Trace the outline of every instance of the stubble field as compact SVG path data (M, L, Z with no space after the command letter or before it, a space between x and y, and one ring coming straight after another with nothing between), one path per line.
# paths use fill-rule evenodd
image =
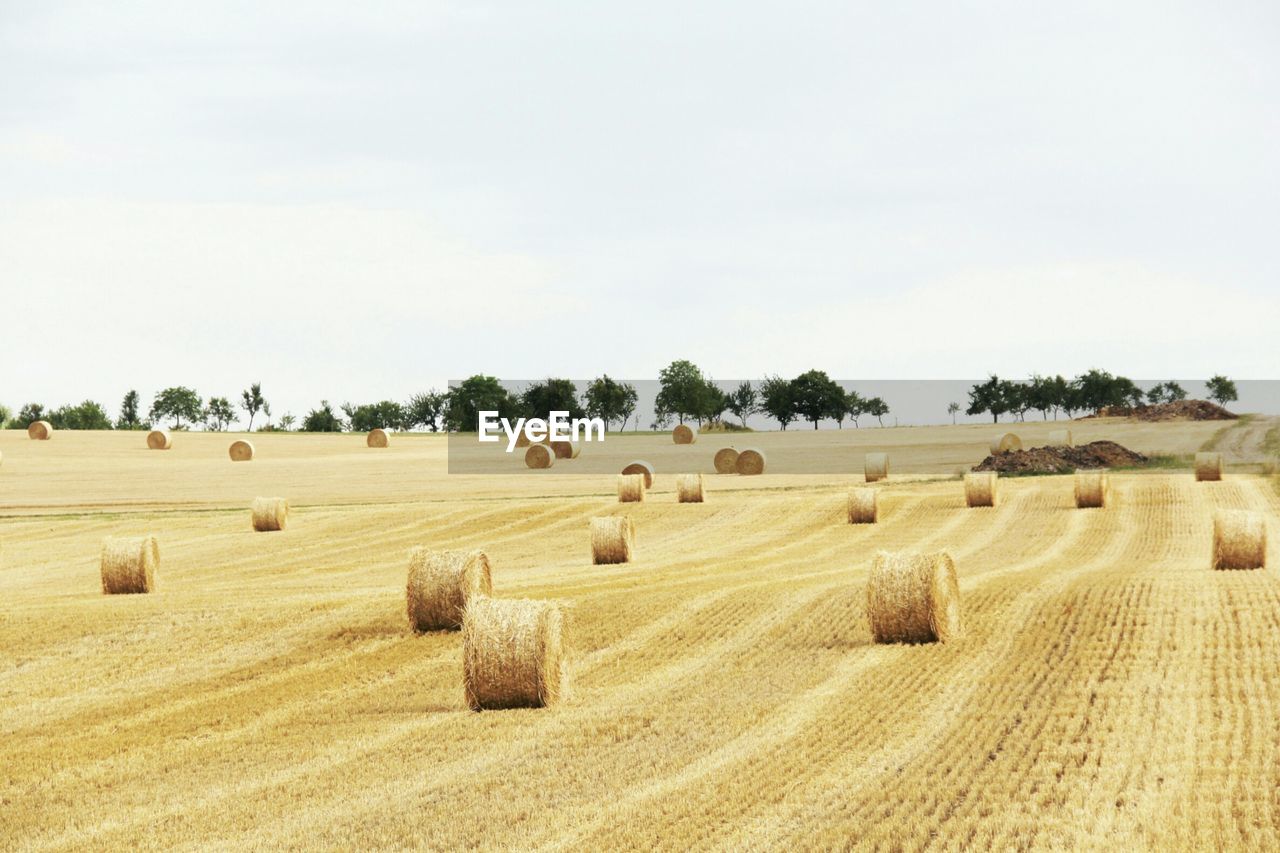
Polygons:
M1075 510L1070 476L1008 479L996 509L968 509L952 468L980 461L989 427L846 431L752 437L776 447L890 449L896 475L881 487L880 524L847 525L844 496L860 475L709 476L706 504L676 504L673 474L708 467L719 438L676 449L659 436L620 437L620 451L655 461L659 479L645 504L618 505L609 475L561 476L514 467L508 476L447 476L443 439L397 436L388 450L365 449L361 436L254 436L259 458L236 465L226 459L227 436L178 434L173 451L147 452L142 434L57 434L48 443L0 432L0 845L8 849L233 848L889 848L1275 848L1280 842L1280 607L1274 530L1280 502L1271 480L1238 467L1221 483L1195 483L1189 470L1114 473L1115 503L1105 510ZM460 635L410 632L403 603L408 550L414 545L487 550L497 597L555 599L566 611L571 694L551 709L471 713L462 701ZM948 550L957 562L967 635L947 645L873 645L864 588L878 549ZM160 592L143 596L102 596L97 555L104 536L149 533L161 539ZM1246 507L1264 512L1274 533L1266 571L1210 572L1213 510ZM1222 424L1098 424L1085 426L1140 451L1185 454L1214 439ZM593 567L586 532L590 517L627 512L639 528L635 563ZM284 495L295 507L285 532L252 533L247 507L256 495Z

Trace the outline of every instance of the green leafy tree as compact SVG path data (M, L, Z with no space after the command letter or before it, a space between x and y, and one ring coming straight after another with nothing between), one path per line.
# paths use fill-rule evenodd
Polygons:
M1238 394L1235 382L1223 375L1215 375L1205 383L1210 399L1225 407L1228 403L1238 400Z
M47 418L56 430L112 430L112 423L106 411L102 405L92 400L87 400L75 406L65 406L48 413Z
M587 414L578 399L576 387L572 380L564 379L548 379L531 385L521 394L520 400L526 417L548 419L551 412L558 411L567 411L570 418L582 418Z
M1011 383L1001 380L993 373L986 382L973 385L969 392L969 405L965 413L971 416L989 412L993 418L993 423L998 422L999 416L1010 410L1007 394L1007 388Z
M1041 412L1043 420L1048 420L1049 412L1055 409L1058 404L1056 397L1057 392L1052 378L1048 378L1037 375L1033 375L1031 379L1025 386L1023 390L1024 398L1029 408L1035 409Z
M632 385L614 380L606 374L591 381L588 385L583 398L586 413L591 417L601 418L607 424L613 421L620 421L620 428L624 428L626 421L634 411L638 398L636 390Z
M872 397L866 401L866 412L871 415L877 418L880 426L884 427L883 416L889 413L890 409L889 405L881 397Z
M224 430L235 419L235 410L227 397L211 397L206 404L204 412L205 424L209 430L219 432Z
M796 419L797 414L792 393L792 383L776 375L767 378L760 384L760 406L762 411L770 417L779 422L781 429L785 431L789 423Z
M279 425L279 429L283 431L288 431L292 430L296 422L296 418L290 413L286 413L280 418Z
M344 428L343 422L334 411L332 405L326 400L322 400L319 408L310 410L304 418L301 427L301 431L308 432L341 432Z
M253 422L256 415L267 404L263 396L260 382L255 382L242 392L240 407L249 415L247 430L252 431Z
M1166 400L1172 402L1180 401L1186 399L1188 395L1186 390L1177 382L1171 380L1164 384Z
M948 404L947 409L948 414L952 417L954 426L956 423L956 416L961 409L960 403L954 401Z
M350 428L357 432L367 432L375 428L386 429L402 429L406 418L404 409L398 402L385 400L377 403L361 405L353 408L344 406L349 415Z
M811 421L816 430L821 419L829 417L836 408L844 409L844 392L837 383L832 380L825 371L814 369L801 374L792 380L792 395L793 407L797 414Z
M700 424L705 421L713 423L718 422L722 417L724 412L729 409L729 396L712 381L708 379L704 384L704 388L699 400L699 407L695 414Z
M200 421L204 411L200 395L193 389L183 386L176 386L162 390L154 398L149 417L154 422L170 419L173 429L183 429L183 422L192 423Z
M655 409L659 414L674 414L682 424L687 416L697 417L706 407L707 382L700 369L688 360L676 360L659 372L660 389L655 402Z
M845 408L856 428L860 428L859 420L862 415L867 413L867 406L868 400L861 395L856 390L852 390L845 394L844 401Z
M453 431L478 431L478 412L483 411L497 411L499 417L512 418L519 417L521 403L505 389L495 376L473 375L448 391L445 415L446 427Z
M440 428L446 400L445 395L437 390L433 389L423 393L415 394L404 407L404 420L406 429L421 427L436 433Z
M759 395L750 381L743 381L738 386L727 398L727 407L736 417L740 419L744 428L747 426L747 420L750 416L759 412Z
M46 419L45 407L41 404L37 403L29 403L24 405L10 423L11 427L25 430L33 423L37 421Z
M1027 384L1008 380L1001 382L1001 392L1004 396L1008 410L1018 415L1019 420L1025 420L1025 412L1032 407Z
M11 410L6 406L0 404L0 429L7 428L11 417Z
M142 420L139 409L140 405L140 394L135 390L130 390L125 395L121 403L120 414L116 422L116 429L129 430L147 429L151 426Z

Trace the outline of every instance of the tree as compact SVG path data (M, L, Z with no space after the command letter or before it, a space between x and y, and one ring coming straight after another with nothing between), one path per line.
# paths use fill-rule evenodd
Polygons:
M202 400L199 394L192 389L184 386L178 386L164 389L155 396L149 416L153 422L171 418L173 428L182 429L183 421L196 422L202 418L203 412Z
M969 405L965 413L969 415L976 415L988 412L993 416L993 423L998 422L999 416L1010 410L1009 402L1007 396L1007 390L1010 383L1001 380L993 373L986 382L973 385L969 392Z
M796 418L796 413L792 393L792 383L775 375L764 380L760 387L760 405L763 412L780 423L781 429L785 431L789 423Z
M697 416L704 408L707 383L700 369L688 360L676 360L659 372L660 389L655 402L655 408L660 417L664 414L674 414L682 424L686 416L692 415Z
M344 405L344 411L348 411L351 430L358 432L367 432L376 428L385 429L399 429L403 427L405 420L404 408L398 402L385 400L377 403L361 405L353 408Z
M120 412L114 428L122 430L133 430L149 428L149 424L144 423L141 419L139 411L140 395L136 390L130 390L125 395L121 403Z
M406 430L419 426L435 432L441 427L440 421L445 409L445 395L434 388L424 393L415 394L404 407L404 421Z
M578 400L576 387L572 380L564 379L548 379L543 382L534 383L525 390L520 398L526 417L548 420L551 412L558 411L567 411L570 418L585 418L586 412Z
M952 417L954 426L956 423L956 416L961 408L959 402L950 402L947 407L947 411Z
M1090 409L1097 413L1105 408L1135 406L1141 403L1144 396L1134 383L1126 377L1114 376L1108 372L1097 369L1092 369L1076 378L1075 383L1079 393L1078 400L1081 408Z
M260 382L253 382L249 388L243 391L240 405L249 415L247 430L251 432L255 415L267 404L262 394Z
M844 390L828 376L825 371L814 369L801 374L791 381L791 392L793 408L796 413L811 421L815 431L821 418L829 417L836 407L844 408Z
M29 403L24 405L10 423L11 428L26 429L34 422L46 419L45 407L41 404L37 403Z
M855 390L851 390L845 395L844 402L845 407L848 414L854 423L855 427L860 429L859 418L867 412L867 399L863 397Z
M480 411L497 411L499 417L513 418L518 416L521 403L504 388L496 377L476 374L466 379L448 391L445 413L447 428L454 431L478 431L479 426L478 419Z
M310 410L303 420L300 431L309 432L343 432L344 424L337 416L328 400L322 400L320 408Z
M7 428L11 415L11 410L7 407L1 404L0 405L0 429Z
M705 381L703 391L698 400L698 409L694 414L700 424L704 421L715 423L721 419L723 414L729 407L729 396L715 384L711 379Z
M204 411L205 423L208 429L212 431L222 431L235 419L235 411L230 401L224 397L210 397Z
M1188 397L1187 392L1180 384L1175 381L1170 380L1164 384L1165 392L1165 396L1168 401L1173 402L1184 400Z
M1053 412L1054 417L1056 421L1059 409L1065 409L1072 392L1071 384L1060 374L1045 380L1045 394Z
M287 413L280 417L279 425L279 429L283 431L290 431L293 427L297 419L291 413Z
M630 384L618 382L606 374L593 380L588 384L583 400L586 413L591 417L600 418L607 424L615 420L620 421L620 428L625 427L626 421L634 410L638 399L636 389Z
M1223 406L1238 399L1236 384L1224 375L1215 375L1205 383L1210 399Z
M750 416L759 412L759 395L750 381L743 381L738 386L728 397L728 409L741 420L744 429L747 425L747 420Z
M104 407L95 401L86 400L76 406L64 406L47 414L46 418L56 430L112 430L112 423Z
M872 397L866 401L866 412L872 416L876 417L881 427L885 426L882 419L884 415L889 413L890 408L886 402L880 397Z
M1023 390L1024 396L1028 407L1041 411L1043 420L1047 420L1049 411L1056 407L1055 390L1053 380L1034 374Z
M1018 415L1019 420L1025 420L1025 412L1032 407L1031 404L1028 386L1023 383L1006 380L1001 382L1001 392L1005 398L1008 409Z

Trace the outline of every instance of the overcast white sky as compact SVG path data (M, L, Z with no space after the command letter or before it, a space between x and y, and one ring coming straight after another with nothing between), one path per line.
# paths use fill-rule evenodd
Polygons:
M0 302L4 333L0 403L102 401L113 414L124 391L182 384L229 397L260 379L276 412L301 414L318 401L397 399L465 374L651 377L673 358L691 358L715 377L790 375L817 366L840 378L945 378L1106 368L1133 376L1275 378L1280 345L1280 8L1272 3L664 3L172 3L0 2Z

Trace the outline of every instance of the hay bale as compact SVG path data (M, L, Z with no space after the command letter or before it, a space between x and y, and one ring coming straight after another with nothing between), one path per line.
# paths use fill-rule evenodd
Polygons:
M1021 450L1023 445L1021 440L1016 434L1010 433L1001 433L992 440L990 450L993 455L1014 451Z
M1049 431L1048 446L1060 446L1069 447L1073 446L1073 439L1072 432L1069 428Z
M765 471L766 460L763 452L752 448L742 450L739 454L735 464L736 471L740 475L760 475Z
M31 423L27 429L29 439L34 440L49 440L53 432L53 427L48 421L40 420Z
M946 642L962 637L963 631L958 583L953 560L947 552L928 553L903 552L893 553L881 551L875 557L867 585L867 610L874 640L879 643L903 642L912 643L940 641Z
M1223 473L1222 454L1217 452L1202 452L1195 455L1195 477L1197 481L1221 481Z
M870 488L856 488L849 491L847 501L848 524L873 524L877 522L878 516L878 490Z
M689 445L695 443L697 438L697 431L696 427L686 424L679 424L673 430L672 434L674 443L680 445Z
M413 631L454 630L462 628L464 611L475 598L492 595L491 569L489 559L484 551L476 550L432 550L419 546L410 551L406 594L408 618Z
M653 485L654 475L654 467L648 462L638 460L630 463L623 468L620 473L624 475L639 474L643 476L646 489L651 489Z
M552 441L548 444L552 449L557 459L576 459L580 455L581 449L581 443L570 441Z
M557 454L546 444L533 444L527 447L525 455L525 463L528 468L535 469L549 469L553 464Z
M704 482L702 473L677 474L676 484L677 490L677 499L679 503L704 503Z
M262 532L281 531L285 529L289 510L287 499L276 497L272 498L256 497L252 505L252 526L254 531Z
M152 450L167 450L172 448L172 438L169 430L163 429L157 429L149 432L146 439L148 448Z
M994 471L975 472L971 471L964 474L964 482L966 502L969 507L995 507L997 503L998 479L998 473Z
M617 480L618 502L643 502L645 498L645 479L643 474L619 474Z
M598 565L607 564L627 563L632 560L635 544L635 529L634 524L628 515L598 517L591 519L590 528L593 563Z
M466 703L473 710L547 707L557 702L567 686L562 645L562 615L558 606L550 602L476 597L467 604L463 620L463 684Z
M517 434L515 444L515 448L527 448L533 443L529 438L526 432L522 428Z
M230 459L234 462L250 461L254 458L255 452L254 446L251 442L244 440L236 440L230 445L229 452Z
M727 447L717 451L714 456L714 466L717 473L724 474L732 474L736 473L736 465L739 453L735 448Z
M153 534L139 537L107 537L103 542L100 561L102 589L104 594L136 594L153 592L156 588L156 573L159 562L158 540Z
M389 445L389 434L385 429L379 428L374 428L367 433L366 440L367 447L372 448L387 448Z
M1102 470L1083 470L1076 472L1074 482L1075 503L1077 508L1104 508L1109 499L1110 487L1108 471Z
M875 482L887 478L889 474L889 459L887 453L869 453L864 456L864 477L866 482Z
M1265 568L1267 544L1265 515L1259 512L1239 510L1224 510L1215 513L1212 569L1258 569Z

